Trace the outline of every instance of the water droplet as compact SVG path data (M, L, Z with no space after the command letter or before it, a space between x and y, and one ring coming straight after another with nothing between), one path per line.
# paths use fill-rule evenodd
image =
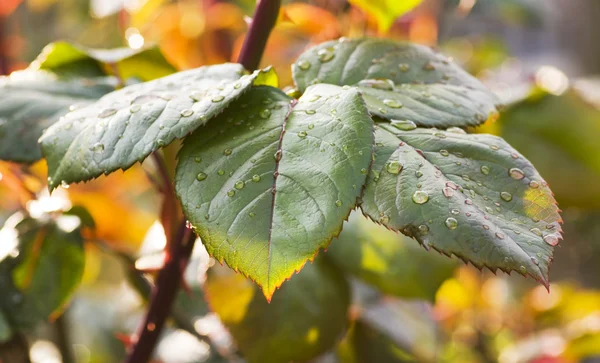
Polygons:
M533 180L529 182L529 186L534 189L539 188L540 185L538 181Z
M379 222L382 224L386 224L389 223L389 217L387 215L383 215L379 218Z
M524 266L520 266L520 268L519 269L522 274L526 274L527 272L527 268Z
M468 199L465 199L465 204L467 205L471 205L473 204L472 200Z
M491 149L497 151L495 150L499 150L499 147L496 145L493 144L489 146L490 148Z
M306 111L305 109L305 113L308 115L312 115L316 113L316 110L311 109L307 109Z
M439 138L443 138L442 139L446 138L446 135L442 132L435 132L433 135Z
M105 118L114 115L117 111L118 110L111 108L107 108L109 109L105 109L100 112L97 117L100 118Z
M184 117L189 117L193 115L194 111L190 109L185 109L181 111L181 116Z
M90 149L91 151L98 152L103 152L105 147L104 144L98 142L93 145L92 146Z
M198 156L199 157L195 157L194 160L196 163L200 163L202 160L202 158Z
M450 217L445 220L445 224L449 230L454 230L458 227L458 223L456 219L451 217Z
M131 113L135 113L141 110L141 105L137 104L135 104L130 107L130 111Z
M449 156L449 152L447 150L443 149L438 152L441 154L441 155L446 157Z
M340 200L336 200L335 204L336 204L337 207L341 207L342 205L342 201Z
M538 228L534 228L530 229L531 232L538 236L542 236L542 233L540 229Z
M63 179L60 184L63 189L69 189L70 185L65 181Z
M260 111L259 116L264 119L268 119L271 115L271 111L268 109L264 109Z
M480 170L482 174L487 175L490 173L490 168L488 166L484 165L482 166L481 166Z
M320 99L322 97L319 95L315 95L311 97L308 101L310 102L314 102ZM332 115L333 114L336 114L336 110L331 110Z
M554 234L549 234L545 236L544 235L543 239L548 245L552 246L556 246L559 242L559 241L558 237Z
M419 233L422 235L426 235L429 231L429 227L427 225L423 224L422 224L418 226Z
M452 209L451 212L451 214L456 215L460 214L460 211L457 209Z
M453 196L454 194L454 189L453 189L449 187L444 187L443 189L443 193L445 197L449 198Z
M410 65L405 63L401 63L400 65L399 63L399 68L401 72L408 72L410 69Z
M250 212L249 214L249 218L250 216L251 218L255 216L255 213L254 212Z
M423 69L427 71L431 71L435 70L435 68L433 64L429 62L428 62L424 64Z
M231 155L232 153L232 149L228 148L226 148L225 150L224 148L223 154L227 156Z
M327 62L331 61L334 57L335 56L334 49L330 47L331 48L328 48L320 49L317 53L318 56L320 61L324 63Z
M156 142L157 146L161 147L165 145L165 144L164 140L160 139L158 139L154 142Z
M298 137L302 138L306 138L307 136L307 132L305 131L302 131L298 132Z
M403 104L395 100L391 99L384 99L383 102L385 105L391 108L402 108L403 106Z
M388 173L395 174L399 174L403 168L403 165L399 162L394 160L389 162L386 165L386 169Z
M466 131L460 128L456 127L451 127L447 129L446 132L456 134L466 134Z
M217 173L219 176L223 176L225 173L226 172L222 169L219 169L217 172Z
M509 176L514 179L519 180L523 179L524 177L525 176L523 171L517 168L511 168L509 171Z
M500 239L504 239L504 237L505 237L503 233L499 232L497 232L496 231L495 236Z
M227 194L229 197L233 197L235 194L235 190L232 189L228 191Z
M416 177L419 178L423 176L423 173L420 171L416 171L415 174Z
M311 68L311 63L309 61L305 60L300 60L297 64L300 69L303 70L307 70Z
M428 193L424 191L418 190L419 191L415 191L412 197L413 202L417 204L422 204L426 203L429 199L429 197Z
M358 86L384 90L389 90L389 91L393 90L395 85L393 81L389 79L385 79L381 78L383 79L366 79L359 81Z
M216 95L218 96L215 96L210 100L215 103L220 102L224 100L224 96L220 95Z
M379 172L374 170L372 170L373 175L373 179L376 183L379 180L380 176Z
M368 171L366 168L363 168L360 170L361 174L366 175L367 175Z
M259 182L261 179L260 175L256 174L252 176L252 178L253 182Z
M391 125L401 130L405 131L409 131L413 130L417 128L417 124L412 121L408 120L391 120Z
M197 174L196 178L198 181L202 181L206 179L209 176L206 173L202 172L201 172Z
M314 124L309 124L308 127L309 131L310 130L314 128Z
M507 201L505 202L510 202L512 199L513 198L511 193L505 192L501 192L500 195L502 200Z

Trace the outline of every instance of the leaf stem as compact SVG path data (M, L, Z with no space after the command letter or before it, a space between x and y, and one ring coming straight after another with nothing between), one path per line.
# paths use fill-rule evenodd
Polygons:
M257 5L253 18L246 36L237 62L241 64L248 70L254 70L258 68L261 59L269 36L278 18L281 0L260 0Z
M6 22L7 18L0 15L0 76L4 75L8 75L10 70L7 52L6 36L5 35L6 31L5 26L6 28Z
M69 334L69 323L66 311L56 319L54 323L55 332L56 336L55 339L61 355L63 363L73 363L75 362L73 354L72 347L70 343Z
M170 314L172 305L174 301L182 279L182 273L187 264L192 252L196 238L193 232L185 226L185 222L182 222L174 239L170 241L168 239L166 260L164 266L158 274L155 285L151 292L149 309L139 330L136 337L136 341L125 362L128 363L144 363L149 361L164 325L165 321Z

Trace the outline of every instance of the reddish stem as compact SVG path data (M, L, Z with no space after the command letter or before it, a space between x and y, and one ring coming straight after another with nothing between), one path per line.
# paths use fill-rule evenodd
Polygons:
M6 32L6 18L0 15L0 76L4 75L8 75L10 71L7 51Z
M279 14L281 0L260 0L257 5L250 27L245 39L237 62L241 64L248 70L254 70L258 68L261 59L270 33L275 24Z
M165 322L170 313L172 305L174 301L182 279L182 274L187 264L192 252L196 238L192 231L186 227L185 223L182 223L174 240L168 241L167 248L167 257L163 268L159 273L150 297L150 305L146 316L143 323L140 327L135 340L135 343L126 360L127 363L144 363L149 361L157 343Z

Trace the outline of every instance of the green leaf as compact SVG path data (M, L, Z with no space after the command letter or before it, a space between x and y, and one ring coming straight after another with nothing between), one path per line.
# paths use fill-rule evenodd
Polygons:
M463 127L481 124L489 118L497 118L497 98L477 80L448 59L425 46L382 39L364 38L348 40L343 38L338 41L329 41L316 46L303 53L292 67L294 79L299 90L304 91L310 84L323 83L342 85L356 85L362 92L369 111L374 115L387 119L408 120L425 127Z
M503 140L491 135L468 135L458 128L445 132L433 129L400 130L388 124L380 124L376 134L376 158L364 194L362 208L366 215L389 228L403 233L416 239L426 248L431 247L448 255L452 254L481 268L485 266L493 270L514 271L529 275L548 286L548 269L552 259L553 248L561 238L560 216L550 189L532 165Z
M381 292L407 298L419 298L433 301L438 288L446 279L452 276L456 264L449 259L429 253L418 246L408 238L369 221L358 213L354 213L350 217L338 239L333 241L326 254L343 270L377 287Z
M390 29L396 19L413 9L423 1L421 0L349 0L350 3L360 8L375 18L377 21L379 33L385 33Z
M149 154L170 143L177 138L182 138L221 112L232 102L248 90L262 71L257 71L250 75L244 75L244 68L237 63L203 67L178 73L146 83L132 85L108 94L92 105L73 111L47 130L40 140L42 150L48 161L49 173L49 185L52 190L62 183L86 181L119 169L125 170L137 162L143 161Z
M347 323L347 311L350 301L349 287L342 274L323 258L319 258L313 263L308 265L276 294L270 303L266 301L252 282L224 267L210 268L205 288L209 304L232 334L240 350L250 363L257 362L261 363L299 361L307 361L332 348L344 333Z
M0 343L2 343L8 341L12 336L13 332L11 327L5 316L1 310L0 313Z
M329 85L317 85L308 89L296 104L290 103L290 98L274 88L255 88L236 103L241 106L228 109L214 121L187 138L179 155L175 186L186 216L202 239L210 255L249 277L262 287L265 296L269 298L280 285L330 242L341 230L343 221L354 207L364 182L371 158L373 139L373 124L357 91Z
M89 48L63 41L48 44L31 66L61 74L71 74L77 76L100 76L111 74L121 79L126 80L130 78L136 78L143 81L147 81L166 76L175 72L175 68L167 62L159 48L155 46L138 49L125 48L105 49L97 49Z
M21 216L17 214L10 218L0 232L4 246L0 254L0 289L3 293L0 303L2 309L10 319L14 326L24 329L32 329L40 322L46 320L53 314L59 313L80 282L83 274L84 260L83 239L80 232L80 220L74 216L61 216L53 220L47 218L40 220Z
M115 88L116 80L107 77L89 78L62 78L50 72L42 71L25 70L20 72L16 72L7 77L0 77L0 160L31 163L40 159L42 155L38 144L38 140L44 130L69 111L69 107L75 105L79 106L89 104Z
M600 144L597 139L600 134L600 112L597 107L581 97L586 94L571 90L559 96L543 94L538 91L527 98L509 107L496 124L491 125L491 130L504 138L537 166L541 174L545 176L562 207L595 208L600 207L600 168ZM574 179L584 181L575 187L573 183Z

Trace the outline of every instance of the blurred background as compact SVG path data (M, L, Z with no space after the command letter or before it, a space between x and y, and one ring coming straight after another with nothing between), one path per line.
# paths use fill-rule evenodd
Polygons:
M330 39L370 35L410 41L439 48L496 92L506 105L499 120L470 131L498 134L533 162L553 190L563 212L565 240L555 251L549 292L531 280L482 270L440 258L389 260L390 265L405 263L408 269L377 277L353 272L353 307L360 311L377 294L377 302L366 319L372 323L393 320L382 329L395 345L420 360L455 362L600 362L600 41L600 0L425 0L413 10L398 17L386 9L375 11L368 1L314 0L310 1L285 1L277 24L269 40L262 64L275 67L282 87L292 84L290 64L310 45ZM60 189L49 196L45 190L45 162L35 164L25 170L14 164L0 162L0 224L20 208L53 210L76 204L86 207L96 222L95 242L85 245L86 260L83 284L61 318L39 327L28 337L32 362L61 363L60 348L67 338L76 362L117 362L123 358L128 335L134 332L145 307L131 271L133 266L148 265L165 244L164 230L158 221L160 198L147 178L147 164L87 183ZM249 0L0 0L0 57L4 73L26 68L50 41L65 40L96 48L127 47L137 49L157 43L168 61L179 70L236 60L256 1ZM213 359L208 344L196 335L211 335L214 344L229 347L233 342L216 314L204 303L200 286L210 260L200 247L187 273L192 292L178 300L184 324L175 324L164 333L156 353L156 362L201 362ZM379 356L370 350L380 350L371 331L357 322L335 353L317 361L403 361ZM339 238L389 240L412 249L417 243L374 227L357 227ZM414 275L428 290L412 293L411 286L396 292L393 283ZM367 344L361 359L344 357L344 346L354 339ZM372 289L374 285L384 291L383 296Z

